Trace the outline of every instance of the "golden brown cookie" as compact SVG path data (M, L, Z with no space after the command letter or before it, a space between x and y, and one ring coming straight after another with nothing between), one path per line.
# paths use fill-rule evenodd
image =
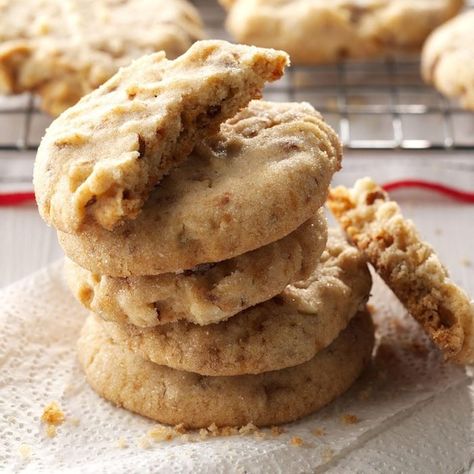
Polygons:
M347 242L340 231L331 230L327 247L322 256L320 263L307 280L287 287L279 296L248 309L221 323L203 326L182 322L146 329L114 323L102 324L105 329L116 343L153 362L179 370L184 370L210 376L253 374L282 369L304 363L333 342L357 311L364 308L371 289L371 277L364 256Z
M446 359L462 364L474 363L474 306L466 293L451 281L446 270L431 247L421 240L413 222L404 218L397 203L389 200L387 193L369 178L358 180L351 190L341 186L331 190L328 201L328 206L351 240L367 257L370 262L411 314L422 326L435 343L444 352Z
M461 103L465 108L474 110L474 11L468 11L443 25L434 31L424 45L422 56L422 74L427 83L432 84L443 94L449 97L460 99Z
M41 108L53 115L58 115L108 79L121 67L127 65L133 60L143 55L163 50L169 58L174 58L186 51L194 41L204 37L202 22L196 9L187 1L179 0L3 0L0 4L0 92L8 93L36 92L41 98Z
M89 224L110 230L124 221L136 218L153 188L160 182L161 178L188 156L197 141L215 132L223 121L233 116L252 99L260 96L264 83L280 78L288 59L284 52L230 44L224 41L201 41L196 43L184 54L171 62L162 52L142 57L120 71L100 87L65 112L51 124L42 140L36 157L34 175L35 192L40 214L48 223L65 232L78 232Z
M88 224L76 235L59 232L60 242L67 256L83 267L95 273L113 276L152 275L189 269L204 263L212 263L228 259L268 244L289 234L314 215L326 199L328 186L334 172L339 169L342 155L340 143L336 134L308 103L273 103L253 100L248 107L222 125L220 133L197 145L191 157L165 177L151 195L137 218L126 222L111 232L96 224Z
M99 394L114 404L161 422L174 425L182 423L187 427L196 428L207 427L214 423L218 426L242 426L251 422L258 426L265 426L293 421L319 409L347 390L357 378L370 359L374 340L372 320L366 311L358 314L334 342L308 362L292 368L260 374L229 377L212 377L174 370L145 360L112 341L106 334L97 319L88 318L78 342L79 360L85 371L87 380Z
M419 50L429 33L438 26L458 13L465 1L461 0L273 0L219 0L230 11L226 24L228 29L237 41L262 46L280 48L288 52L294 64L308 64L334 62L346 58L365 58L396 53L408 53Z
M147 327L183 320L202 325L219 322L249 307L271 298L281 292L288 284L308 277L314 269L326 245L327 237L327 222L321 209L316 216L282 239L250 252L216 264L204 264L177 274L169 273L153 276L115 278L93 274L67 259L65 267L68 284L77 299L84 305L107 320Z

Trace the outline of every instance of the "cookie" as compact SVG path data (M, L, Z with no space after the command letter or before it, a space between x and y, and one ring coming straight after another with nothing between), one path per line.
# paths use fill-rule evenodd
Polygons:
M446 96L459 99L465 108L474 110L474 66L473 62L474 54L474 11L468 11L445 24L433 32L424 45L422 56L422 74L426 82L435 86L437 90Z
M426 243L422 241L413 223L403 217L396 202L390 201L387 194L369 178L358 180L352 189L338 187L330 191L328 203L330 209L354 244L365 254L370 262L411 314L422 326L438 347L444 352L446 359L462 364L474 363L474 305L463 290L454 284L432 248Z
M230 10L226 24L229 31L239 42L283 49L289 53L294 64L330 63L346 58L366 58L396 53L408 53L419 50L429 33L439 25L455 15L462 8L463 0L281 0L221 0L224 6Z
M59 240L68 257L83 267L95 273L113 276L152 275L189 269L201 264L226 260L283 238L313 216L326 199L329 182L334 172L339 169L342 155L340 143L336 134L308 103L273 103L253 100L248 107L222 125L218 134L197 145L191 157L165 177L151 195L137 218L126 222L111 232L96 224L88 224L76 235L59 232Z
M221 323L203 326L182 322L146 329L106 322L104 328L116 343L155 363L177 369L213 376L255 374L302 364L312 358L320 351L332 343L360 308L364 308L371 289L371 277L365 259L361 253L347 242L340 232L331 230L327 247L322 255L320 263L308 280L289 286L278 296L246 310Z
M151 190L171 168L183 161L190 153L196 141L216 131L223 120L233 116L252 99L259 96L265 82L280 78L287 61L286 53L232 44L222 41L202 41L196 43L183 55L172 61L167 60L163 52L143 57L122 69L107 82L62 114L48 129L40 144L35 163L34 178L35 192L40 214L50 224L63 231L76 233L88 222L109 230L124 221L136 218Z
M145 360L119 345L113 343L101 326L98 319L88 318L78 342L79 358L87 379L95 391L114 404L161 422L174 425L182 423L189 428L207 427L214 423L218 426L242 426L251 422L258 426L278 424L295 420L319 409L347 390L357 378L370 359L374 338L372 321L367 312L360 313L331 345L304 364L279 371L268 372L260 375L247 375L231 377L210 377L172 369Z
M234 258L214 264L205 264L178 274L170 273L152 276L117 278L93 274L67 259L65 268L69 286L78 300L89 309L101 315L104 319L144 327L148 327L183 320L202 325L219 322L249 307L271 298L281 292L289 283L308 277L314 269L326 245L327 237L327 222L321 209L315 217L281 240Z
M35 92L41 97L41 108L53 115L58 115L108 79L121 67L127 65L134 59L146 54L164 50L169 58L174 58L185 52L194 41L204 37L202 23L197 11L191 4L183 0L5 0L0 3L0 92L7 93Z

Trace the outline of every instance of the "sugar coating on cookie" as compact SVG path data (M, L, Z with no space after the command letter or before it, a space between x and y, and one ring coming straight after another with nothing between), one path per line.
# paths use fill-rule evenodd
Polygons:
M98 319L88 318L78 341L79 359L89 383L101 396L117 405L163 423L174 425L182 423L188 428L203 428L214 424L218 426L243 426L250 422L257 426L265 426L293 421L319 409L347 390L357 378L370 359L374 340L373 326L370 316L365 312L359 314L330 346L320 352L310 361L295 367L260 374L229 377L211 377L176 370L147 361L115 343L107 336Z
M76 235L59 232L59 240L68 257L83 267L95 273L115 276L152 275L189 269L201 264L222 261L266 245L287 235L313 216L325 201L331 177L340 167L342 151L337 134L308 103L273 103L256 100L222 125L219 133L198 144L190 157L166 176L152 193L137 218L126 222L110 233L98 224L88 224Z
M174 58L185 52L193 42L204 37L203 25L197 11L189 2L181 0L4 0L0 4L0 92L9 93L36 92L41 98L40 107L53 115L58 115L108 79L121 67L127 65L133 60L143 55L164 50L169 58Z
M286 0L279 1L268 0L219 0L230 11L226 24L229 31L239 42L283 49L289 53L293 63L303 63L307 64L332 62L347 58L364 58L402 52L412 52L420 49L425 39L433 29L455 15L464 4L463 0Z
M369 178L358 180L351 190L341 186L331 190L328 199L328 206L351 240L367 257L370 262L411 314L416 319L445 355L446 359L462 364L474 363L474 305L465 292L451 281L447 271L441 263L431 246L422 241L412 221L404 218L397 203L389 199L387 193Z
M327 237L327 226L324 214L321 210L318 215L284 238L255 250L222 262L206 264L178 273L169 273L153 276L143 276L119 278L93 274L67 259L65 267L68 284L76 298L88 308L105 319L122 323L130 323L144 328L184 320L201 325L222 321L249 307L271 298L281 292L288 284L309 277L326 245Z
M474 11L468 11L443 25L433 32L424 45L422 56L422 73L425 81L433 85L443 94L449 97L458 98L463 106L468 109L474 110Z
M371 277L364 256L354 247L349 244L339 230L331 230L327 247L321 257L321 261L308 279L289 286L278 296L250 308L220 323L203 326L182 322L146 329L115 323L104 323L103 326L115 342L153 362L173 368L213 376L255 374L302 364L329 345L348 324L357 311L364 308L370 293Z
M98 226L110 230L124 221L136 218L153 187L159 183L162 177L189 155L196 142L217 130L221 122L233 116L253 98L259 97L265 82L279 79L288 60L286 53L265 49L230 44L224 41L201 41L194 44L185 54L170 62L162 52L142 57L120 71L104 84L61 115L48 129L40 145L35 163L34 178L35 192L40 214L48 223L65 232L77 232L85 222L95 222Z

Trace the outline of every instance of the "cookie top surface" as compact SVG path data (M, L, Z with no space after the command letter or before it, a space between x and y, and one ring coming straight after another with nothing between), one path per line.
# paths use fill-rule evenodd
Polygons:
M272 370L278 370L306 362L331 343L345 327L358 310L364 307L371 289L371 277L363 256L357 249L347 243L338 231L330 231L327 247L323 253L319 264L307 280L287 287L280 295L244 311L221 323L204 326L181 322L150 328L138 328L134 326L105 322L104 327L117 343L158 364L205 375L221 376L226 375L256 374Z
M372 321L368 313L360 313L331 345L305 364L283 370L268 372L263 374L228 377L210 377L175 370L146 361L125 348L116 344L108 337L97 319L88 318L78 342L79 360L85 371L87 380L100 395L117 405L164 423L175 425L181 423L190 428L207 427L214 423L218 426L242 426L251 422L258 426L264 426L292 421L319 409L347 390L370 360L374 338Z
M5 0L0 3L0 90L8 93L37 92L43 99L41 106L55 116L75 103L83 95L91 91L111 77L120 67L143 55L164 50L169 58L174 58L186 51L195 40L202 39L204 35L201 20L195 8L188 1L180 0Z
M307 103L273 103L253 100L249 106L222 125L219 133L198 145L191 156L164 178L152 193L137 218L126 222L111 232L96 224L88 224L76 235L59 233L60 242L69 258L82 266L96 273L114 276L150 275L192 268L200 264L225 260L278 240L291 232L314 215L326 199L328 186L334 172L339 169L342 153L337 135L323 120L319 114Z
M293 63L319 63L332 62L347 58L363 58L397 52L410 52L420 49L425 39L432 30L456 14L463 5L464 0L278 0L220 0L230 10L226 26L239 42L283 49L289 53Z
M50 224L63 231L76 232L89 222L110 230L123 221L136 218L153 187L159 183L162 177L189 155L196 142L217 130L221 122L233 116L252 99L260 96L264 83L281 77L287 61L287 54L277 51L230 44L224 41L199 41L184 54L175 60L169 61L162 52L142 57L120 71L100 87L65 112L51 124L41 142L35 162L34 178L35 192L40 214Z
M439 91L447 96L459 99L464 107L474 111L474 11L468 11L446 23L436 30L432 34L424 45L422 57L422 73L425 80L435 86Z
M474 363L474 306L467 294L450 280L447 270L440 262L431 246L422 241L412 221L404 218L397 203L390 200L387 194L374 182L369 178L358 180L352 189L340 187L331 190L328 202L329 207L351 240L367 257L370 262L411 314L422 326L435 343L444 353L447 359L461 364Z
M183 320L202 325L218 322L224 320L245 309L267 300L280 293L288 284L308 277L314 269L326 245L327 237L327 225L322 209L315 217L284 238L250 252L216 264L205 264L179 274L171 273L149 276L117 278L93 274L67 259L65 268L69 286L78 300L95 313L107 320L147 327Z

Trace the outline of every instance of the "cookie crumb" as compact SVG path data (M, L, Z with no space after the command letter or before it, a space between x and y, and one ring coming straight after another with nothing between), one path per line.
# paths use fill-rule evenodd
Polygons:
M357 424L359 422L359 418L355 415L351 414L345 414L341 416L341 420L344 424L349 425Z
M215 423L212 423L207 429L210 434L215 437L219 435L219 429Z
M41 417L42 422L48 425L53 425L57 426L62 424L65 420L65 416L64 413L56 402L53 401L44 408L43 413Z
M46 427L45 431L47 436L50 438L56 437L57 431L56 425L48 424Z
M74 426L76 427L80 425L80 420L78 418L72 417L70 418L68 418L69 423Z
M367 387L359 392L358 397L358 399L362 401L366 401L369 400L372 394L372 387Z
M20 456L24 459L28 459L31 457L32 453L32 447L27 444L21 444L18 449Z
M275 437L279 436L285 432L284 428L283 428L279 426L272 426L271 429L271 434L274 438Z
M176 432L173 428L161 425L158 425L148 431L147 435L151 438L156 442L169 441L173 440L176 436Z
M209 437L209 432L207 431L208 430L203 428L199 430L199 437L202 441L203 440Z
M266 439L268 434L263 431L256 431L254 434L254 438L257 439L261 440L262 439Z
M248 423L247 425L243 426L238 430L239 434L245 436L245 435L249 435L254 433L259 430L258 429L253 423Z
M472 267L472 261L466 257L462 259L461 262L462 265L469 268L470 267Z
M146 436L142 436L144 437L139 438L138 442L138 446L142 449L149 449L151 446L151 444L149 440Z
M326 435L326 430L323 428L314 428L311 432L314 436L321 437Z
M128 448L128 444L127 440L123 437L120 437L117 441L117 447L121 448L122 449Z
M441 228L435 228L434 233L435 231L435 235L442 235L443 232Z
M412 353L419 357L426 357L429 351L425 344L416 341L411 344L410 348Z
M175 426L174 427L175 432L180 434L184 434L188 431L184 424L185 423L181 423Z
M334 452L332 448L328 447L324 447L321 453L322 460L325 462L327 462L331 461L334 456Z
M297 436L293 436L290 440L290 445L296 447L301 447L305 444L304 443L303 439Z

